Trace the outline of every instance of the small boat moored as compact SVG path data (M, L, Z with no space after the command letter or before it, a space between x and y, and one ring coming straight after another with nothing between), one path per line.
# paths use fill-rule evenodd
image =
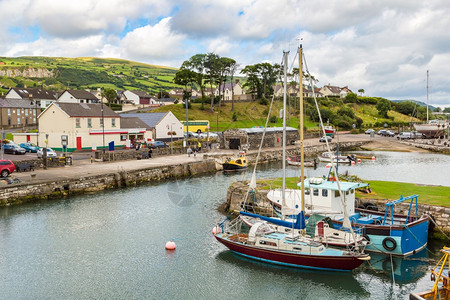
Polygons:
M248 166L246 157L244 151L240 151L238 157L234 158L229 158L222 164L223 166L223 171L228 172L245 170Z

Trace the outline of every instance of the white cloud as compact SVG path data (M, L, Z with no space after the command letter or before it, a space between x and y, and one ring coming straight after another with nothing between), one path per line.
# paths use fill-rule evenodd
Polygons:
M165 18L153 27L149 25L135 29L124 37L121 42L122 56L138 60L151 61L154 63L158 61L170 61L179 56L184 54L185 52L183 47L184 35L173 32L169 26L170 18Z
M450 2L446 0L423 1L383 0L350 0L343 2L339 0L232 0L224 1L202 0L78 0L0 0L0 11L5 12L0 20L0 55L9 56L28 55L117 57L155 64L179 67L183 61L198 53L212 52L235 59L242 66L264 61L280 63L283 50L290 50L292 61L301 36L310 71L319 81L319 85L328 84L347 86L354 90L363 88L368 96L380 96L390 98L414 98L424 100L424 74L428 68L431 74L433 102L450 103L450 88L447 83L450 73L447 67L450 63Z

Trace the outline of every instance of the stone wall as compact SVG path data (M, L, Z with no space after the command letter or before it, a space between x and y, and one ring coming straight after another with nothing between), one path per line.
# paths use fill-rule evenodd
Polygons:
M0 188L0 206L10 205L54 198L58 198L70 195L102 191L107 189L120 188L130 186L134 186L145 183L162 181L166 179L199 175L217 171L215 161L211 159L201 161L163 167L151 167L143 169L130 171L123 171L107 174L103 174L92 176L82 176L82 177L64 180L8 185Z

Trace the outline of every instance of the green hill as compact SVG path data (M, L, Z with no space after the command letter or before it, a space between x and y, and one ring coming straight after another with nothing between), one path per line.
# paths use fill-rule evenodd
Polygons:
M180 87L172 82L173 77L177 70L173 68L152 65L119 59L107 59L86 57L76 58L48 57L32 57L20 57L16 58L0 57L0 92L5 92L12 87L39 87L52 90L63 90L67 88L76 89L83 89L88 88L95 89L99 87L117 89L115 90L138 89L143 90L153 94L162 89L167 91L174 88Z

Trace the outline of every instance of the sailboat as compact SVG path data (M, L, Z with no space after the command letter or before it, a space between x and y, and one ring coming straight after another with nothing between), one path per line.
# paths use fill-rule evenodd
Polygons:
M414 124L414 126L417 132L424 134L427 138L437 138L441 137L445 135L446 130L448 130L450 126L448 120L440 120L432 119L434 120L429 120L429 115L428 92L429 86L428 84L429 72L427 69L426 99L427 115L427 119L425 124Z
M303 211L295 217L295 223L280 219L266 220L262 219L251 226L248 231L243 230L244 226L242 218L236 218L232 221L226 220L215 227L213 233L216 239L235 253L256 260L288 266L304 268L340 271L349 271L358 267L366 260L370 259L369 255L348 249L343 250L330 248L305 236L305 225ZM283 129L283 176L282 187L283 199L285 199L286 181L286 131ZM284 94L283 101L286 108L287 66L288 52L284 52ZM294 231L282 232L276 230L275 225L287 227L293 224L296 229L302 230L300 234ZM304 158L303 143L303 131L301 131L301 154ZM283 110L283 128L286 129L286 119L285 110ZM301 71L302 50L300 46L299 50ZM283 214L290 215L284 205ZM304 177L303 158L301 172ZM301 117L300 128L304 125ZM302 94L302 85L299 90ZM251 182L255 180L253 175ZM301 104L301 115L303 109Z

